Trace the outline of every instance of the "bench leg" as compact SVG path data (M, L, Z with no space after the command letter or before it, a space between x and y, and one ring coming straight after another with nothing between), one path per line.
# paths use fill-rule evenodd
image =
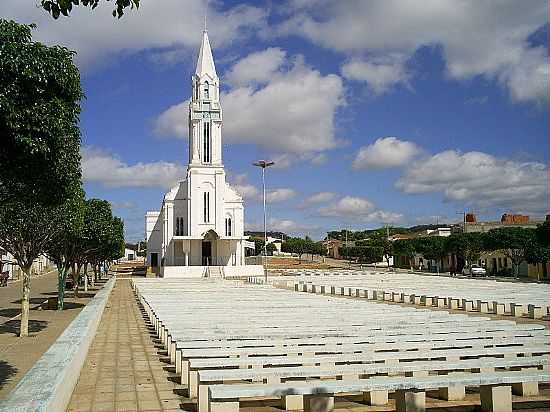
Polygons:
M450 385L452 386L441 388L439 390L439 397L444 400L451 401L465 400L465 387L461 385Z
M513 394L521 396L535 396L539 395L539 387L537 382L529 382L525 383L522 383L512 384L512 390Z
M198 380L198 372L195 370L193 370L189 372L189 380L188 384L189 392L189 399L193 399L197 398L198 394L198 385L199 387Z
M288 411L299 410L303 410L304 408L304 397L301 395L287 395L282 397L283 408Z
M481 386L480 390L481 408L482 412L512 412L512 405L511 386Z
M465 386L461 385L451 385L447 387L443 387L439 389L439 398L449 401L456 401L465 399ZM447 375L464 375L464 372L451 372ZM446 373L440 373L443 374L448 374Z
M417 392L410 391L398 390L396 393L396 412L425 412L426 409L425 404L425 392L421 391Z
M217 402L219 401L210 401L209 408L209 412L239 412L239 402L237 401Z
M334 396L311 395L313 396L305 396L304 399L304 409L303 407L304 412L333 412L334 408Z
M377 406L386 405L388 402L388 391L386 391L380 390L382 391L377 391L365 392L363 396L365 402L369 405L373 405Z
M208 395L208 385L201 385L199 386L198 407L198 412L209 412Z

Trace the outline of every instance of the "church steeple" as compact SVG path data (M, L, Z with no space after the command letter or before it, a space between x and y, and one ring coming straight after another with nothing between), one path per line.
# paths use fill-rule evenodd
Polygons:
M192 97L189 108L189 167L200 166L205 166L218 168L223 167L222 158L221 130L222 122L222 112L219 97L219 80L217 76L207 31L204 30L195 73L192 77Z
M204 75L208 75L212 79L217 78L217 76L211 49L208 36L206 28L203 32L202 42L200 49L196 68L195 75L199 77L203 77Z

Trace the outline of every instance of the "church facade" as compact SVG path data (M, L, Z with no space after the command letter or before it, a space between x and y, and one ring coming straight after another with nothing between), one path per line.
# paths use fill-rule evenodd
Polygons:
M189 105L189 150L186 177L165 194L160 211L148 211L145 218L147 245L147 263L157 275L165 277L203 277L248 276L262 273L262 268L253 265L245 267L244 205L242 198L226 181L222 152L222 110L219 97L219 79L217 75L206 29L203 35L195 73L192 77L192 95Z

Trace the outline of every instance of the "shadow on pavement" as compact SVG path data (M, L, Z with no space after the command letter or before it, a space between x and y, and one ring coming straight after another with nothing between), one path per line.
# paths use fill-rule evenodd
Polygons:
M12 318L16 316L21 312L20 308L7 308L3 309L0 309L0 317L8 318Z
M0 325L0 334L6 334L10 333L13 334L18 335L20 326L20 319L15 319L17 320L12 320ZM49 322L40 320L29 320L29 333L37 333L45 329Z
M12 377L17 373L18 369L7 362L0 360L0 387L1 387Z

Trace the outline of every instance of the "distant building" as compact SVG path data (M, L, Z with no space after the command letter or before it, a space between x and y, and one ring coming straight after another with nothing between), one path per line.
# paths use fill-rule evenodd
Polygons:
M487 232L492 229L507 227L518 227L535 229L540 224L545 223L541 220L531 220L529 216L525 215L504 213L502 216L500 221L496 221L478 222L474 214L469 214L471 221L467 219L462 225L463 229L465 233L482 233Z

